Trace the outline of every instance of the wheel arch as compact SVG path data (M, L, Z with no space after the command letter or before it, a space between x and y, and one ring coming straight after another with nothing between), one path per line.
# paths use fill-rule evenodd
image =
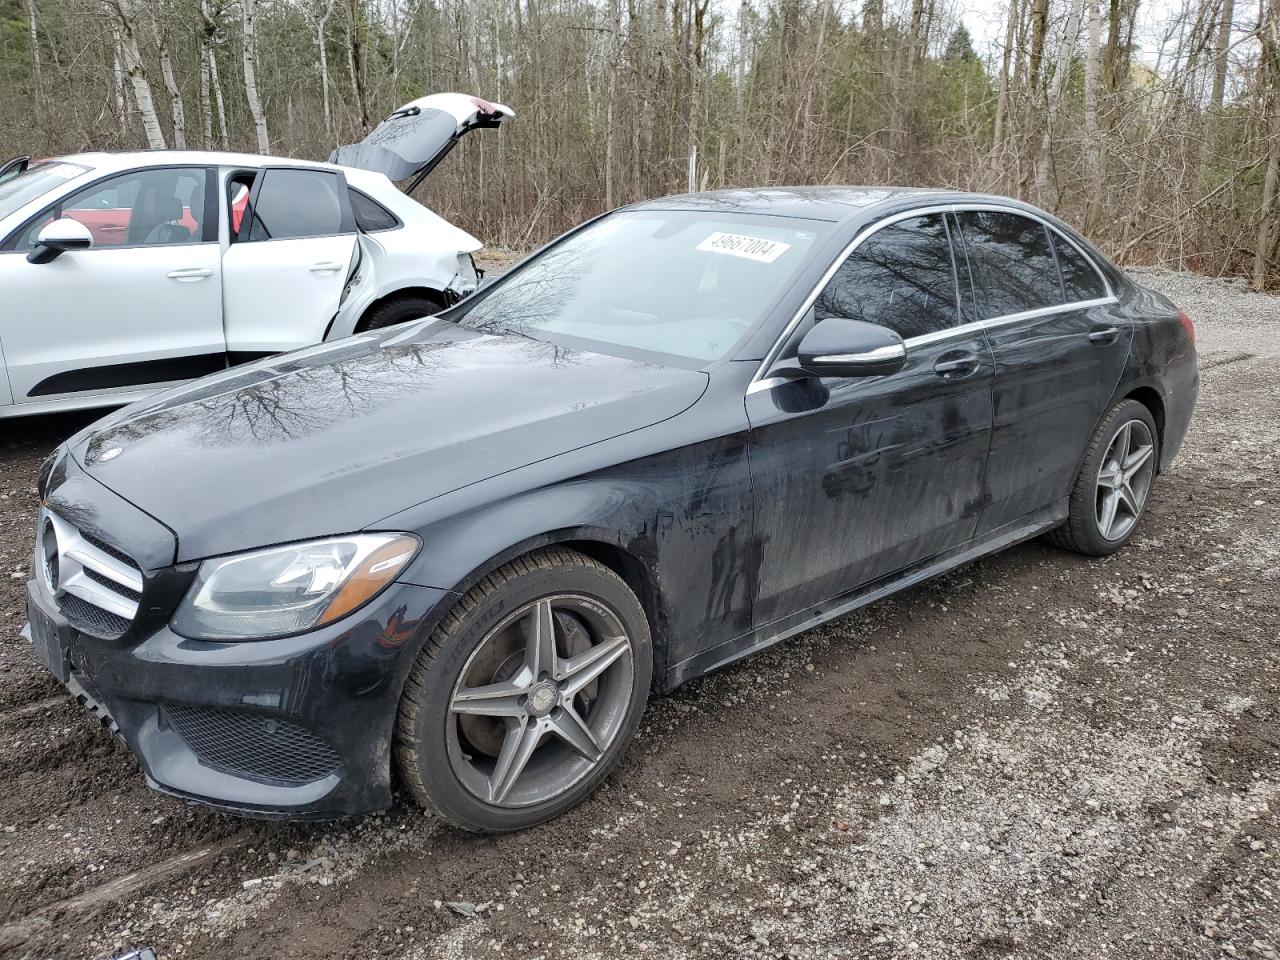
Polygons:
M671 630L670 621L665 594L653 573L653 564L645 562L620 532L589 526L576 526L550 530L527 536L494 554L475 566L449 589L455 598L460 598L492 572L519 558L549 547L572 549L601 563L621 578L636 596L645 612L649 627L654 657L654 687L664 688Z
M1157 431L1157 440L1163 452L1166 426L1166 415L1164 398L1154 386L1148 385L1142 385L1129 390L1120 400L1126 400L1131 399L1143 404L1149 410L1155 423ZM1160 462L1157 458L1157 472L1160 467Z
M413 297L421 297L437 301L442 311L448 306L448 298L444 289L420 285L412 285L398 288L385 293L373 300L363 308L353 327L352 333L363 333L363 325L371 313L385 304L398 299Z

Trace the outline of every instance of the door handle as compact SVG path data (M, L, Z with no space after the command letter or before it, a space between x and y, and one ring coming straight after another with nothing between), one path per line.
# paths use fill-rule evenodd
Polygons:
M1113 326L1109 327L1094 329L1088 334L1088 338L1092 343L1107 344L1112 343L1119 337L1120 331L1118 327Z
M187 268L170 271L165 275L169 278L183 282L197 281L211 276L214 271L210 268Z
M959 373L970 373L978 369L981 361L976 355L968 353L948 359L940 359L933 364L935 372L943 376Z
M343 265L335 261L323 261L315 263L309 268L312 272L321 273L326 273L335 272L342 269Z

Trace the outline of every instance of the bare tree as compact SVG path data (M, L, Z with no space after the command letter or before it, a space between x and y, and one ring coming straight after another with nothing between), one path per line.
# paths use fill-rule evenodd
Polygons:
M1099 120L1099 89L1101 80L1100 13L1098 0L1086 0L1088 12L1086 68L1085 68L1083 114L1084 124L1086 180L1089 186L1089 197L1085 222L1086 229L1091 227L1098 210L1103 177L1101 131Z
M255 23L258 0L240 0L242 12L242 59L246 98L255 130L258 153L266 154L270 152L270 143L266 118L259 92L256 75Z
M143 61L136 34L131 0L105 0L109 10L114 16L119 38L119 52L124 72L129 81L148 145L152 149L165 149L166 141L154 104L151 87L145 72Z
M1078 37L1083 4L1083 0L1072 0L1058 59L1047 95L1047 103L1039 153L1036 164L1036 194L1041 203L1046 203L1049 195L1049 183L1054 130L1069 73L1072 56Z
M36 7L35 0L25 0L28 20L28 33L34 80L36 94L38 98L43 97L45 88Z
M163 81L170 101L174 146L179 149L186 149L185 110L159 17L153 8L152 15L152 24Z

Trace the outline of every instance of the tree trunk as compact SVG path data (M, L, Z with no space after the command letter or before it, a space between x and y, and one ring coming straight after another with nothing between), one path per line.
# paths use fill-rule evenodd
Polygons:
M33 77L35 85L35 93L37 102L42 101L45 94L42 61L40 47L36 5L34 0L26 0L26 7L28 18L28 24L29 42L33 68Z
M1063 97L1070 69L1071 60L1078 37L1083 4L1083 0L1072 0L1061 48L1050 86L1047 90L1045 116L1039 154L1036 164L1036 194L1041 205L1053 207L1057 204L1047 204L1050 174L1052 138L1058 113Z
M1088 0L1088 23L1084 97L1084 119L1086 176L1088 185L1085 224L1086 232L1093 227L1098 212L1103 184L1101 129L1099 121L1099 90L1101 75L1100 50L1100 13L1098 0Z
M130 0L107 0L109 8L115 16L119 32L119 50L124 71L129 81L143 126L144 133L150 149L165 149L167 145L155 108L151 87L145 73L129 4Z
M348 26L349 30L348 59L349 72L361 127L361 135L369 130L370 124L364 81L364 50L361 38L359 0L348 0Z
M125 78L121 48L121 38L118 24L113 18L112 25L113 51L113 96L116 112L118 130L122 140L127 136L128 122L125 91Z
M222 150L230 149L229 133L225 103L217 63L216 48L212 48L210 59L210 77L219 124L219 133Z
M199 48L199 63L198 67L200 84L199 95L199 106L201 117L201 147L207 150L212 148L212 120L209 90L210 81L209 68L209 48L202 33Z
M1201 183L1205 185L1209 166L1217 140L1224 101L1234 7L1234 0L1222 0L1215 51L1214 70L1210 98L1206 116L1206 125L1200 153Z
M1263 103L1267 106L1264 130L1269 133L1270 141L1268 160L1264 178L1262 200L1258 215L1258 224L1252 270L1253 287L1261 292L1266 286L1268 260L1274 243L1280 236L1280 213L1274 211L1280 182L1280 0L1263 1L1267 5L1261 12L1259 34L1263 53L1261 70L1264 89Z
M246 98L255 130L258 153L267 154L271 151L267 124L257 84L256 71L255 23L257 0L241 0L242 12L242 59Z
M186 149L185 116L184 105L160 22L153 12L152 24L157 45L158 56L161 67L162 77L171 105L171 114L175 149Z
M1009 0L1009 12L1006 30L991 148L988 162L990 182L997 187L1003 180L1003 164L1005 132L1005 124L1009 109L1012 56L1016 41L1016 33L1018 22L1018 0Z
M313 21L315 30L318 62L318 71L320 76L324 127L326 136L332 140L334 133L327 56L326 30L327 22L332 12L335 0L327 0L320 16Z
M606 67L608 79L607 88L604 175L605 209L610 210L614 208L615 119L615 105L618 77L617 60L620 55L620 40L622 33L620 0L609 0L609 15L608 62Z

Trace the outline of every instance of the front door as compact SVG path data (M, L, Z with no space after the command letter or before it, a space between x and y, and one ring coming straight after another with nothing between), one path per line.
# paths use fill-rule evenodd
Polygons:
M976 308L985 321L995 363L993 433L987 480L987 502L978 531L987 533L1053 506L1064 507L1087 444L1120 380L1132 337L1132 327L1117 305L1100 273L1082 252L1057 231L1039 221L1010 211L972 210L957 214L974 282Z
M339 308L356 247L356 230L345 179L340 172L316 168L270 167L258 171L243 214L236 208L241 202L234 179L222 198L230 223L239 225L223 258L223 295L227 349L234 358L283 352L321 342L329 324Z
M47 209L25 226L0 255L0 290L4 291L5 309L0 312L0 335L15 404L153 389L225 367L221 311L221 256L205 195L211 173L204 167L163 167L132 171L94 183ZM90 230L94 244L88 249L65 252L49 263L33 264L26 259L44 225L62 216L78 220Z
M906 365L894 375L866 378L803 379L779 384L759 383L747 396L760 582L753 618L757 627L832 599L971 539L979 516L991 423L992 362L980 327L959 328L958 289L947 221L938 213L893 222L869 236L849 256L816 299L811 322L835 316L881 323L902 335L907 347Z

